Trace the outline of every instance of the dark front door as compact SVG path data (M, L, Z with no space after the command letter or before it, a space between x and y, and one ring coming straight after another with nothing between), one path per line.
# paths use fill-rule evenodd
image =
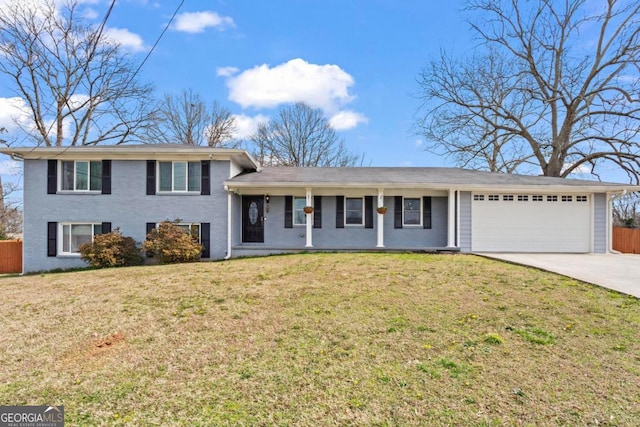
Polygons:
M243 225L243 231L242 242L264 242L264 213L263 196L243 196L242 201L242 213L243 217L242 221Z

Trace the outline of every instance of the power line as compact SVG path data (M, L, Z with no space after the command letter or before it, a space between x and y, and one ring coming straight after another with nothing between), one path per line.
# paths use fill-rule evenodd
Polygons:
M167 23L162 31L149 51L132 76L131 79L135 78L138 73L143 66L149 58L170 26L177 15L184 3L184 0L181 1L175 10L170 19Z

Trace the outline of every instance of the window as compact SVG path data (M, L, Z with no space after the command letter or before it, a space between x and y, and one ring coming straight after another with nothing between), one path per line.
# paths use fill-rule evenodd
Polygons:
M61 189L64 191L102 191L102 161L61 161L62 166L61 177L62 182Z
M582 195L580 196L576 196L576 201L579 202L587 202L588 200L586 195Z
M533 195L532 197L532 201L537 202L543 201L543 196L541 195Z
M528 195L518 195L517 198L518 201L528 201Z
M499 201L499 195L489 195L488 198L489 201Z
M571 202L572 200L572 196L568 195L563 195L561 198L562 202Z
M304 208L306 205L306 198L302 197L294 197L293 204L293 225L306 225L306 213L304 212Z
M421 212L421 198L403 198L403 225L421 225L421 221L422 217Z
M558 200L558 196L556 195L548 195L547 197L547 201L550 202L557 202Z
M193 239L199 242L201 241L200 224L198 223L180 223L176 225L178 226L178 227L184 230L184 232L189 234Z
M61 250L61 254L66 255L79 254L79 248L82 244L93 241L94 236L102 233L102 223L80 223L78 224L66 223L61 224L62 231Z
M484 201L484 197L486 196L482 195L475 194L474 197L474 201Z
M345 223L348 225L363 225L364 209L364 204L362 198L351 198L347 197L345 201L346 201L345 212Z
M201 184L201 162L159 162L159 192L200 192Z
M514 200L514 196L512 195L503 195L503 201L512 201Z

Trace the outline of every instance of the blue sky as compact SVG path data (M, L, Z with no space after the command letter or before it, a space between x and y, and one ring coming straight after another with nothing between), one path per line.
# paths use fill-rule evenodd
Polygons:
M284 104L302 101L322 109L352 153L365 154L365 164L375 166L438 166L446 164L444 160L424 151L423 141L412 130L419 102L414 95L419 89L416 79L422 67L441 49L462 53L473 44L472 36L465 21L462 0L435 1L415 0L392 1L358 0L329 0L219 1L185 0L176 17L141 70L138 79L154 84L158 98L166 93L178 94L189 87L208 101L216 100L237 116L240 134L249 135L259 120L268 120ZM165 27L181 0L146 1L142 0L118 0L107 23L109 34L120 41L136 62L140 63ZM96 23L102 20L110 2L105 0L90 0L83 3L82 12ZM0 79L0 125L5 124L10 114L7 99L13 96L9 87Z

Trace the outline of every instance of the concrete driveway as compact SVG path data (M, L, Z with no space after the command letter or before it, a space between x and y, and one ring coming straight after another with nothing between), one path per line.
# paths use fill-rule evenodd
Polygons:
M522 265L535 267L544 270L560 274L640 298L640 255L624 254L590 254L512 253L478 253L478 255L510 262Z

